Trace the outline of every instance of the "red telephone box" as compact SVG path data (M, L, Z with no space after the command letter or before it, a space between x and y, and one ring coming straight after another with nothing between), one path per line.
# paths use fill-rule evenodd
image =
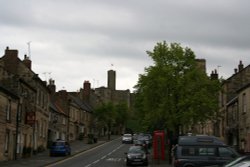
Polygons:
M165 134L164 131L158 130L159 131L154 131L153 142L153 147L154 159L158 159L162 158L160 159L165 160L165 137L164 139Z

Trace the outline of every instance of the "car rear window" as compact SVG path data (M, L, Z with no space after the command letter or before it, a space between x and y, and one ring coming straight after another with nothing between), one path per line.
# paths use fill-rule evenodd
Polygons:
M128 152L131 153L143 153L144 151L142 147L139 147L134 146L130 147Z

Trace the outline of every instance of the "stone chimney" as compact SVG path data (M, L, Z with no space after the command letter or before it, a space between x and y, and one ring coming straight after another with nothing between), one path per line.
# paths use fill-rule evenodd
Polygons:
M61 99L66 101L68 98L68 94L66 90L60 90L58 93L58 95Z
M17 69L19 61L18 56L18 50L10 50L9 47L6 47L5 54L3 57L5 69L9 72L14 73L12 74L17 74Z
M244 64L243 66L241 59L238 66L238 70L239 72L244 69Z
M234 70L235 75L238 71L238 69L236 67Z
M52 98L55 98L57 103L65 113L69 116L69 103L70 101L68 96L68 92L65 90L61 90L55 93L55 97Z
M54 95L56 91L55 81L51 79L49 79L49 83L48 87L51 92L52 95Z
M217 80L218 78L218 74L216 69L213 71L212 72L210 75L211 80Z
M31 70L31 66L32 62L31 61L27 55L24 55L24 59L23 62L25 66Z
M82 96L83 100L85 100L89 102L90 99L91 85L89 81L84 81L83 87L83 91Z

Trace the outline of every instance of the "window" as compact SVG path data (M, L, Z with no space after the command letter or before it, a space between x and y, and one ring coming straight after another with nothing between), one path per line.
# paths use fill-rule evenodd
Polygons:
M44 121L44 126L43 131L44 129L43 134L44 139L46 136L47 128L47 124L45 120Z
M5 138L5 142L4 149L5 153L8 153L9 145L9 130L7 130L6 133Z
M246 96L245 92L242 96L242 105L243 103L242 107L243 105L242 112L245 113L246 113L247 109Z
M62 119L62 124L65 125L66 123L66 121L64 117Z
M195 148L193 147L183 147L182 150L182 155L185 156L194 156L195 154Z
M17 138L17 148L16 153L20 153L21 143L21 136L19 131Z
M42 129L41 122L39 120L37 123L38 133L41 138L42 135Z
M204 156L202 155L209 156L207 155L211 156L215 155L215 151L216 153L215 148L204 147L200 147L202 148L199 148L199 155Z
M10 121L11 113L11 102L10 98L7 102L6 107L6 120L9 121Z
M219 156L224 157L232 157L233 153L231 150L225 147L219 147Z

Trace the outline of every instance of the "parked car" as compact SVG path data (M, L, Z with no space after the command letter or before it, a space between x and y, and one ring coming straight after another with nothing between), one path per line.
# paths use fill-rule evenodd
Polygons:
M70 145L67 141L63 140L58 140L53 142L51 147L50 148L50 156L63 155L70 155L71 153L71 149Z
M241 156L230 162L224 165L223 167L234 167L234 166L239 164L240 163L244 161L250 161L250 155L243 155L245 156Z
M128 143L132 144L133 142L133 138L132 134L124 134L122 137L122 143Z
M178 141L178 145L174 148L173 152L174 160L174 167L202 167L216 165L223 165L230 161L231 161L240 156L236 151L229 146L227 145L217 138L213 136L180 136Z
M141 146L145 148L146 153L148 153L148 146L145 140L135 140L134 143L135 146Z
M135 140L139 141L143 141L147 146L147 148L150 148L152 145L152 136L149 134L140 133L137 137L137 139Z
M126 164L127 166L132 165L141 165L148 166L148 156L147 156L148 154L144 147L142 146L130 146L128 152L124 153L126 154Z
M150 134L144 134L143 137L149 148L152 146L152 135Z
M141 146L146 147L147 144L146 141L142 140L135 140L134 143L135 146Z
M250 167L250 161L243 161L237 164L233 165L233 167Z

